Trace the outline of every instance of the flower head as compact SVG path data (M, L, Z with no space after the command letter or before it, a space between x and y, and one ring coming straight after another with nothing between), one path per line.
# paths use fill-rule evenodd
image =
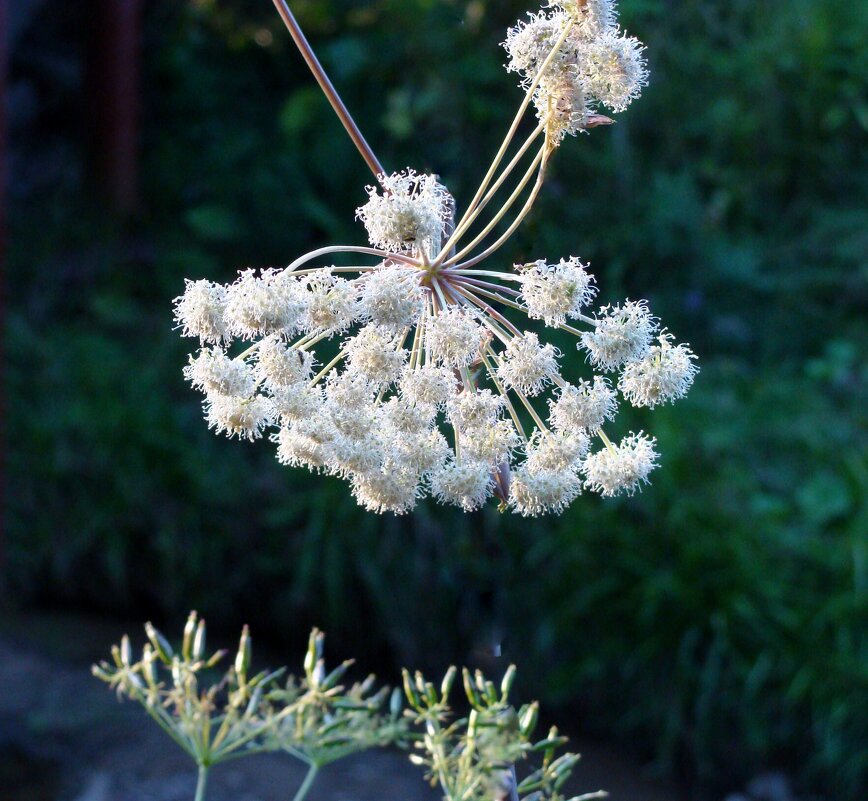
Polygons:
M618 383L618 387L626 399L635 406L645 406L652 408L659 404L675 400L684 396L691 386L698 369L694 362L696 357L686 344L672 345L673 336L666 331L658 335L658 344L650 347L647 354L643 359L626 364Z
M470 512L480 508L491 495L494 487L491 466L486 462L466 461L459 462L452 460L431 475L431 493L438 501L459 506L465 511Z
M523 336L513 338L506 346L497 373L501 381L508 387L513 387L520 392L530 396L538 395L546 385L559 376L557 358L560 354L552 344L540 345L537 334L528 331Z
M429 253L435 248L439 248L450 213L452 202L451 196L434 175L419 175L413 170L409 169L402 172L379 176L380 187L367 187L369 198L367 203L357 209L357 216L363 223L368 232L372 244L386 251L398 253L406 252Z
M596 293L593 276L586 272L586 268L576 256L561 260L557 265L549 265L542 259L524 267L520 274L521 294L531 319L542 319L549 327L564 324L567 318L576 318L591 301Z
M648 352L653 334L657 329L656 319L651 316L645 301L632 302L628 300L622 305L617 304L602 308L595 330L582 334L581 343L587 350L590 361L596 366L608 371L615 370L627 362L642 359Z
M550 411L550 422L556 431L569 432L583 429L592 434L597 432L606 420L613 420L617 409L616 394L605 377L595 375L593 383L581 379L576 385L565 383L557 397L549 401Z
M627 402L648 407L683 396L697 373L692 352L659 329L644 300L602 307L595 319L585 311L598 293L593 278L579 259L539 260L510 270L489 260L528 214L542 186L548 161L566 137L612 122L596 111L601 106L620 112L638 95L647 78L642 44L618 29L614 0L549 0L547 7L516 24L506 35L507 69L516 74L528 94L494 164L459 218L451 195L435 176L410 169L377 178L357 212L371 244L321 247L294 260L286 269L244 270L227 287L206 280L188 281L173 310L178 327L200 344L183 374L202 393L208 426L231 437L259 439L269 427L280 463L346 479L358 504L375 513L407 514L426 495L473 512L494 495L505 508L526 516L562 512L585 488L607 495L635 492L658 462L653 439L639 432L613 446L602 428L616 418L616 389L601 375L561 377L561 353L526 322L536 320L576 337L587 353L585 372L621 371L617 385ZM527 109L535 109L540 122L520 148L512 140ZM315 266L317 258L341 252L338 266ZM589 454L591 437L599 437L606 447Z
M642 483L648 483L648 475L657 465L658 454L655 449L656 440L641 433L629 434L617 446L609 444L601 450L588 456L583 465L583 471L585 475L585 486L608 498L622 493L633 495Z
M183 336L198 337L201 343L217 343L229 339L228 322L226 316L227 294L226 287L203 279L195 281L187 280L184 294L175 299L174 316L176 322L181 327Z

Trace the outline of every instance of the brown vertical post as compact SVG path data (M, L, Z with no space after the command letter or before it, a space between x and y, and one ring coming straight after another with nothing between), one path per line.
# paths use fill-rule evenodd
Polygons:
M138 193L138 157L141 0L90 0L93 13L87 56L88 133L90 165L93 176L115 211L125 214L135 209Z

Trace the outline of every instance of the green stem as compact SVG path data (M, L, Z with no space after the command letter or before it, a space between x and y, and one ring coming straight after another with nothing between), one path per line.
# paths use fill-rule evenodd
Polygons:
M194 801L204 801L206 785L207 785L208 767L204 765L199 765L198 772L198 776Z
M313 763L310 763L309 768L304 780L298 789L292 801L303 801L313 784L319 769L317 764Z

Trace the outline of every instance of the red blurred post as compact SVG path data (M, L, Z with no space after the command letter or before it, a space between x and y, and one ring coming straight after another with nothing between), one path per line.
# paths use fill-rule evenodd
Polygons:
M124 215L134 210L138 195L138 157L141 0L92 0L93 13L87 57L87 87L89 106L89 126L90 162L93 175L114 209Z

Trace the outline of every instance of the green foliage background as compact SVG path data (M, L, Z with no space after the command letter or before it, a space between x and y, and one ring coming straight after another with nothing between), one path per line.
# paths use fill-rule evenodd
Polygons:
M76 80L33 57L13 64L19 75L54 86L37 135L15 145L22 162L38 164L17 189L13 210L8 331L10 579L23 604L69 604L140 616L175 617L193 606L230 627L245 619L274 638L298 640L313 621L359 657L440 669L503 639L506 657L519 663L526 690L576 712L576 727L629 739L669 771L726 789L762 768L783 766L808 790L852 801L868 786L868 506L866 320L868 154L868 6L848 0L622 1L622 23L648 44L653 83L617 125L564 143L537 211L501 258L506 262L574 253L592 261L604 301L641 296L700 355L702 371L689 399L648 416L624 413L623 429L646 427L658 437L664 460L651 488L633 500L580 499L563 517L526 521L488 511L467 517L427 504L408 519L377 518L358 511L341 482L278 467L268 445L248 446L215 438L205 430L197 398L180 378L190 345L171 331L171 302L187 276L226 281L242 266L280 265L319 243L363 241L352 214L371 178L310 79L269 3L237 0L157 1L147 7L142 209L131 223L116 222L85 187L76 128ZM298 0L292 6L386 167L436 171L465 203L520 98L497 43L526 6L513 0ZM38 54L64 41L62 16L35 26L19 49Z

